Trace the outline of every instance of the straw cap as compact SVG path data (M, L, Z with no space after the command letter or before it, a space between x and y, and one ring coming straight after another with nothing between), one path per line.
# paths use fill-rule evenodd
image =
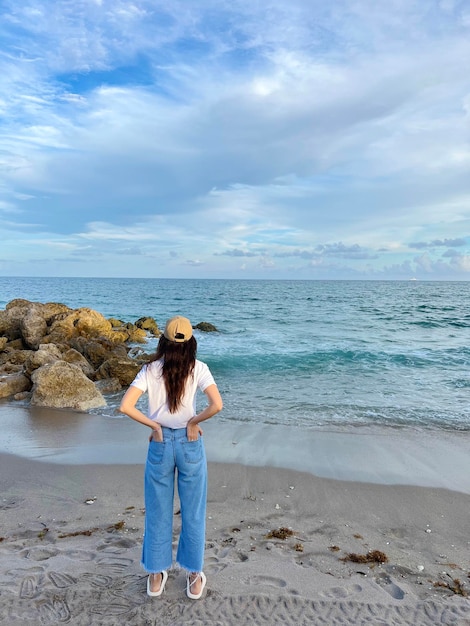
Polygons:
M167 321L164 333L165 337L172 342L181 343L188 341L193 335L192 327L189 319L181 316L175 316Z

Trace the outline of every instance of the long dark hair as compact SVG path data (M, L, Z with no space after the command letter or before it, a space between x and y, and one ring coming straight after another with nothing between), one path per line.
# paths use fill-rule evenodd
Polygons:
M162 374L167 394L168 404L170 413L176 413L181 404L184 393L186 382L189 376L193 375L196 358L197 346L197 342L193 335L187 342L179 343L168 340L163 334L159 340L156 352L150 361L162 360Z

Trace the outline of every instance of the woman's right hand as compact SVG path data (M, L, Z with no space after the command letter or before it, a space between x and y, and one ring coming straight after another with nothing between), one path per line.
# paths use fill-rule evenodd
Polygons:
M163 435L161 426L158 424L156 424L152 431L152 432L149 437L149 442L154 441L159 442L163 442Z

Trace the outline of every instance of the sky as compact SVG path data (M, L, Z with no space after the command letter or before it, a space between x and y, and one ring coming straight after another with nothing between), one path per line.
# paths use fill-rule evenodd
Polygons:
M0 276L94 276L109 277L428 280L470 280L470 2L466 0L180 0L0 0Z

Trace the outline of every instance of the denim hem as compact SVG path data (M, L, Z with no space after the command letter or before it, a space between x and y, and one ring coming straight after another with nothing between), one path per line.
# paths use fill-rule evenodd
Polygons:
M153 571L154 570L148 570L145 566L143 562L141 560L140 566L149 574L157 574L162 572L163 571L167 571L171 570L172 566L172 564L169 565L169 566L162 569L157 570Z
M185 571L187 574L196 573L200 574L203 570L202 569L198 570L184 566L184 565L177 561L176 563L178 567Z

